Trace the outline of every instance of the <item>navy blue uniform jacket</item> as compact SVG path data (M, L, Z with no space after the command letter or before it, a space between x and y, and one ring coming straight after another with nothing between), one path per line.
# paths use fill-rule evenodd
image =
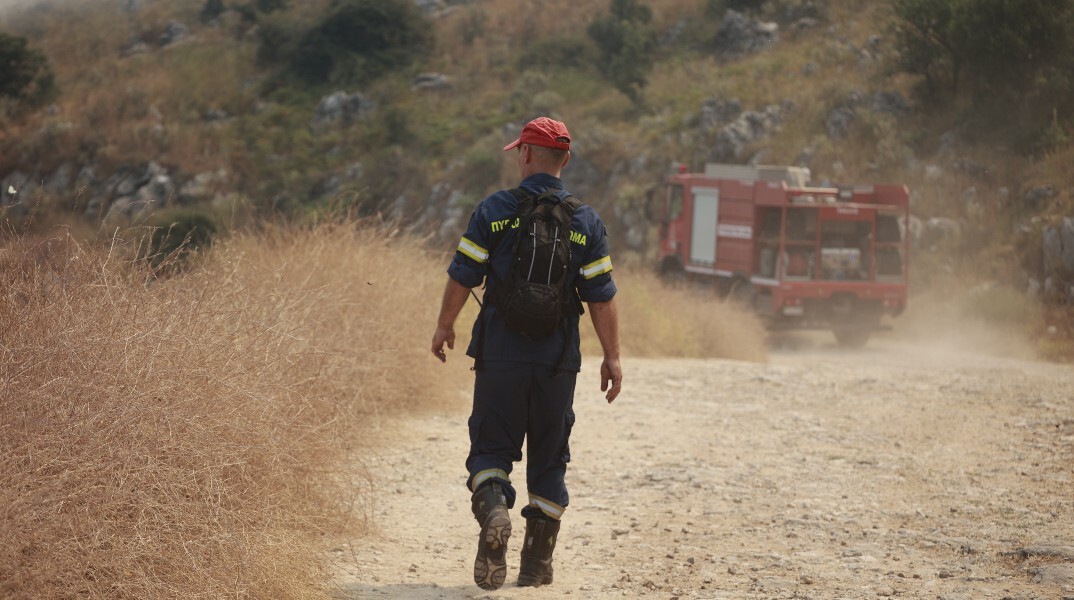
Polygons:
M517 201L507 190L493 193L476 207L448 270L449 277L466 287L473 288L485 283L490 290L507 276L513 245L517 234ZM484 335L483 359L485 363L506 362L540 364L577 372L582 364L579 346L578 314L569 314L565 328L546 338L531 339L508 329L494 306L486 306L475 324L467 354L475 358L480 335ZM568 286L575 286L582 302L607 302L615 296L616 288L611 277L612 266L604 223L591 207L582 204L573 215L571 238L571 270L574 279ZM519 187L533 194L552 191L560 200L569 196L560 179L549 174L537 173L526 178Z

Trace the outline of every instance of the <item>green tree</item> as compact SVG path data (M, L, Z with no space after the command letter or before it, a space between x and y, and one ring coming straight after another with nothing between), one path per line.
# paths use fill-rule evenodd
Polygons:
M38 105L49 100L55 94L55 85L54 76L46 56L40 51L30 48L26 39L0 33L0 97L6 97L31 105Z
M221 15L225 10L225 6L222 0L206 0L200 13L199 18L202 23L209 23Z
M326 17L301 40L290 63L291 70L304 81L314 84L333 82L361 82L379 77L393 70L407 67L430 53L434 45L432 24L414 2L406 0L340 0L335 2Z
M588 35L594 40L600 51L598 65L607 78L624 94L637 104L641 102L642 91L647 82L647 75L653 64L653 55L656 45L656 38L650 24L652 13L650 7L635 0L612 0L608 14L591 22L587 29Z
M942 85L957 96L963 83L970 85L974 91L1012 91L1023 94L1027 85L1042 80L1042 74L1066 69L1070 63L1069 57L1074 48L1074 4L1068 0L891 0L895 16L894 27L899 69L923 76L931 91L939 91Z
M264 65L285 64L295 53L299 42L305 33L301 28L290 21L268 19L260 25L257 33L259 40L259 44L256 57L259 64Z
M893 25L895 44L898 54L897 67L903 71L922 76L930 92L934 94L945 88L957 91L961 64L951 37L954 8L952 0L893 0L895 20Z
M280 10L286 10L289 6L287 0L256 0L255 5L256 9L261 13L268 14Z
M1074 4L1069 0L962 0L954 4L951 32L952 44L965 59L967 74L977 88L1022 90L1036 80L1043 71L1062 62L1074 48L1070 42L1074 32Z
M981 122L976 130L1000 135L1026 152L1036 152L1068 141L1074 118L1074 3L1069 0L891 0L894 17L893 26L898 69L921 76L930 95L935 100L939 92L946 92L956 100L971 94L976 108L965 117Z
M277 11L286 10L289 6L288 0L252 0L254 1L234 6L234 10L239 13L244 21L251 23L258 22L258 14L270 14ZM209 0L209 2L220 1L218 0Z

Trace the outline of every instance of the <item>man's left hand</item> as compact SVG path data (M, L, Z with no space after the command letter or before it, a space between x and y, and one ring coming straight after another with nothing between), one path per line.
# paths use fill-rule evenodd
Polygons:
M621 390L622 376L622 371L619 359L605 357L601 367L601 392L607 391L606 398L609 404L613 402L619 394ZM611 385L609 390L609 382Z

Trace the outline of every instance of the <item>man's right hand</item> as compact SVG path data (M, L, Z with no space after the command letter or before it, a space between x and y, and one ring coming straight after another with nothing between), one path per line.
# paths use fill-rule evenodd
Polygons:
M601 392L607 391L606 398L609 404L613 402L619 394L621 390L622 376L622 371L619 359L605 357L601 367ZM609 382L611 385L609 390Z
M605 302L588 302L589 310L594 327L603 349L604 359L601 368L601 390L607 392L606 397L609 404L615 400L621 391L622 372L619 359L618 314L614 298Z
M444 350L445 343L449 349L454 349L455 333L453 327L444 327L438 326L435 332L432 340L431 351L442 363L446 362L446 354Z

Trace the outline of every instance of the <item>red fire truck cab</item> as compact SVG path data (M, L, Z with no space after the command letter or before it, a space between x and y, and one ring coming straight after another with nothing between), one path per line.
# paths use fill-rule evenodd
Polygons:
M669 176L662 204L660 234L660 270L665 274L711 281L721 293L735 296L754 308L770 329L831 329L841 346L864 346L873 331L886 328L881 319L900 315L907 305L909 192L904 185L869 185L811 187L807 168L709 164L703 173L680 172Z

